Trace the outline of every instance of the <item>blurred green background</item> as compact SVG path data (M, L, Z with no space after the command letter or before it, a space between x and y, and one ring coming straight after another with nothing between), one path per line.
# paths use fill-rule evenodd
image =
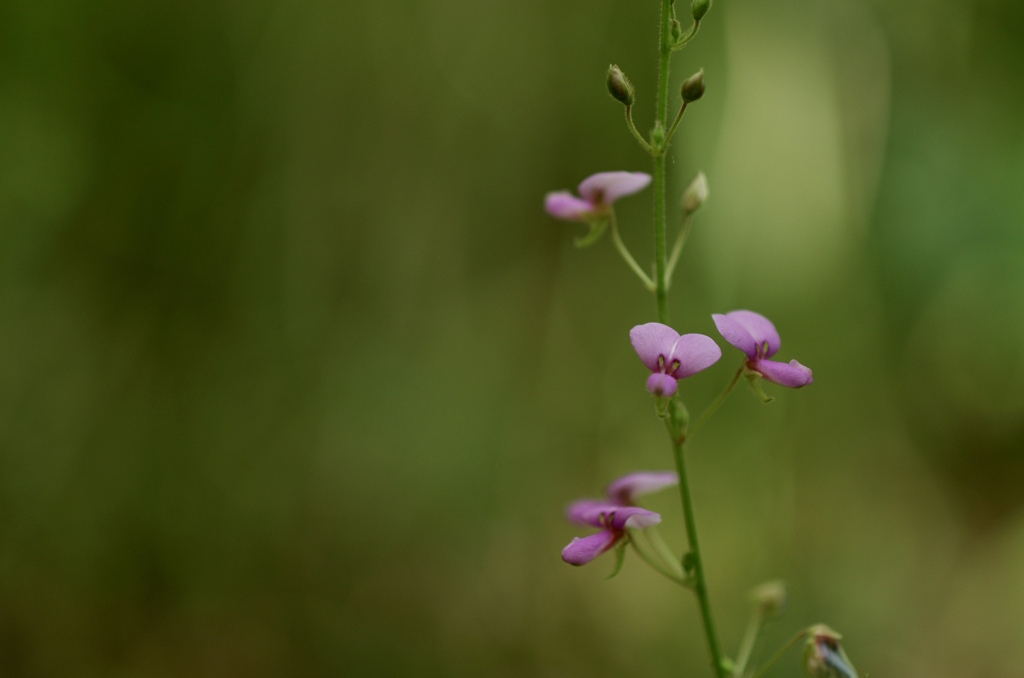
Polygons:
M541 197L603 169L648 170L602 83L607 63L618 63L637 85L639 127L651 124L658 2L559 0L28 2L0 3L0 675L7 676L708 676L695 604L633 559L609 582L610 556L579 570L561 563L558 551L582 529L564 523L562 508L628 470L670 467L670 453L627 338L630 326L654 320L654 305L605 240L589 251L571 246L583 228L546 217ZM858 669L873 676L1022 676L1024 653L1024 4L1007 0L718 0L693 44L676 57L673 82L704 66L709 93L687 113L670 168L674 196L702 168L711 183L670 301L676 329L716 335L709 314L750 307L774 319L784 340L780 356L812 366L816 384L764 406L740 388L689 449L697 509L720 635L731 654L744 628L748 588L773 577L791 583L790 612L767 630L762 657L799 627L822 620L839 630ZM622 234L642 262L651 258L650 191L621 205ZM728 379L740 355L726 345L723 362L684 384L690 409L701 409ZM675 496L652 497L674 548L684 540ZM798 675L797 652L770 675Z

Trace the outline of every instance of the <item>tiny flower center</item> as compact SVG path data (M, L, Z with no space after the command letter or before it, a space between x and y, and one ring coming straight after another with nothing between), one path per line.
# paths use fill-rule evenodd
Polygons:
M659 355L657 363L658 367L657 372L669 375L673 375L679 368L681 364L680 359L675 359L670 363L668 363L668 359L663 355Z

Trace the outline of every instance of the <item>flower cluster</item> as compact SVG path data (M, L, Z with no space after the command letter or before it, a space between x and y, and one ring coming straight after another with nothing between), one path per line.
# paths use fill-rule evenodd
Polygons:
M706 89L703 68L683 82L680 91L681 105L670 123L667 96L669 57L693 39L713 0L690 0L691 27L685 31L676 16L675 0L662 0L658 71L657 116L648 138L640 133L631 115L637 89L616 64L609 66L606 84L611 97L624 106L626 126L639 145L653 159L655 182L654 213L655 259L652 266L641 266L622 239L613 204L621 198L638 193L652 183L652 176L641 172L601 172L581 181L576 195L568 191L549 192L544 199L545 211L554 218L587 224L588 232L575 240L576 247L589 247L608 229L613 247L647 290L656 296L659 321L633 326L628 336L635 352L648 371L646 390L657 398L655 410L669 433L678 472L632 472L608 485L603 499L582 499L566 507L568 520L597 530L573 540L562 549L562 560L574 566L587 564L615 547L617 560L613 576L618 573L629 545L652 569L696 594L715 677L763 675L790 646L805 638L804 669L814 678L855 678L859 676L839 644L839 635L822 624L806 628L759 670L747 668L763 622L781 612L787 598L784 584L770 582L754 591L752 619L734 661L722 655L714 626L684 460L685 445L726 400L742 377L765 404L774 400L762 389L762 380L795 389L813 383L812 371L794 359L787 363L773 360L782 343L773 322L751 310L736 310L711 316L724 341L741 351L744 356L723 391L692 422L686 405L678 397L679 381L714 366L722 357L722 350L712 337L696 333L681 334L667 324L669 288L696 214L709 197L708 181L700 172L680 196L681 217L671 249L666 240L669 228L665 188L669 145L688 105L701 99ZM679 483L688 549L680 559L652 528L639 540L634 532L660 524L662 515L636 505L636 497ZM655 554L647 552L641 542L648 542Z
M575 502L568 507L566 513L568 520L584 525L600 528L599 532L580 538L575 538L562 550L562 559L573 566L586 564L613 547L625 537L627 528L644 528L660 523L660 514L635 506L635 498L678 483L678 476L671 472L637 472L623 477L611 483L606 489L607 498L602 500L588 499Z
M630 332L631 343L638 356L651 373L646 385L648 391L655 395L669 397L675 393L678 380L692 375L713 365L721 357L721 350L712 338L699 334L680 335L670 327L659 323L647 323L633 328ZM724 314L716 314L712 316L719 331L726 341L747 355L745 366L749 372L782 386L798 388L813 382L812 371L795 360L787 364L766 359L777 353L781 342L775 327L767 318L751 311L739 310Z

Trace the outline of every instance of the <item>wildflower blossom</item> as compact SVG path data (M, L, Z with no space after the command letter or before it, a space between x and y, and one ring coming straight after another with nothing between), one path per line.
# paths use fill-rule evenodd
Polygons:
M655 395L668 397L675 393L678 380L690 376L711 366L721 357L721 350L712 338L699 334L680 335L670 327L659 323L648 323L633 328L630 332L631 343L643 363L652 373L646 384L647 390Z
M724 314L713 314L712 317L718 330L726 341L746 354L748 369L760 375L769 381L788 387L798 388L814 382L811 369L794 360L785 363L767 360L778 351L781 342L779 335L771 321L759 314L746 310L737 310Z
M626 528L644 528L661 522L661 516L657 513L635 506L635 498L678 483L678 476L671 472L640 472L627 475L611 483L606 490L609 499L601 500L588 499L575 502L568 507L566 515L569 520L581 524L599 528L599 532L580 538L575 538L562 550L562 560L573 565L584 565L615 546L624 537Z
M563 220L589 222L600 219L606 216L611 205L619 198L634 194L644 189L651 182L651 176L641 172L614 171L595 174L584 180L578 187L579 198L567 191L559 191L548 193L545 198L545 210L552 216Z

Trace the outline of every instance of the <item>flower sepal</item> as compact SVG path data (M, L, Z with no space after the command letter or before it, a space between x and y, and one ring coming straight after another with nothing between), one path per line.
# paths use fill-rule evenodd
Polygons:
M628 545L628 541L622 540L615 548L615 563L611 572L605 579L606 581L615 578L621 571L624 563L626 551Z
M671 422L676 432L685 432L689 426L690 418L689 412L681 398L677 398L676 407Z
M606 230L608 223L607 218L596 218L588 221L589 230L586 234L575 239L574 242L575 247L582 249L590 246L597 242Z
M670 423L670 415L668 407L670 399L669 397L659 396L655 396L655 403L656 413L659 418Z
M752 391L764 404L768 404L774 401L774 397L768 395L764 390L762 384L763 375L745 364L744 369L744 375Z

